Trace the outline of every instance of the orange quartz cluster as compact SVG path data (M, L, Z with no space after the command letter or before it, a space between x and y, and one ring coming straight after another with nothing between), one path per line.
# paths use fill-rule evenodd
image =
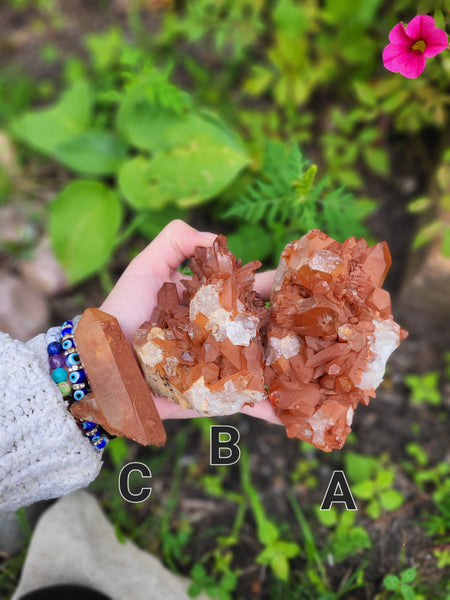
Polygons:
M351 238L341 244L318 230L312 230L302 238L287 245L281 256L271 296L271 313L265 341L267 350L265 376L269 391L269 398L277 414L286 426L288 436L305 440L326 451L342 447L351 428L353 412L359 402L368 403L380 378L362 376L376 366L377 336L379 345L384 343L383 335L394 347L407 335L392 319L389 293L381 288L391 262L388 246L383 242L371 247L362 239ZM380 365L383 372L385 361Z
M231 414L240 410L243 405L261 401L265 396L263 373L263 349L259 333L262 325L268 320L268 312L263 301L253 289L254 271L261 266L260 262L254 261L244 266L227 248L225 236L218 236L211 248L197 247L191 261L192 279L184 281L183 304L179 302L176 284L164 283L158 294L158 302L149 321L143 324L135 334L133 343L148 383L154 392L168 397L185 408L193 408L212 415Z

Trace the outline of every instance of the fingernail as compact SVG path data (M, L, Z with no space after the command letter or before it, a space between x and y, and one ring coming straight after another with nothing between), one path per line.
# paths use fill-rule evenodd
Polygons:
M199 231L198 233L204 237L209 238L214 238L214 240L217 236L217 234L211 232L207 232Z

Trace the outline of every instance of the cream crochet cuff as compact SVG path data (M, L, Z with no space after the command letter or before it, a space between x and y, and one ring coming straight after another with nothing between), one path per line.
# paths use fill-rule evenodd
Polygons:
M0 332L0 510L13 510L40 500L58 497L88 485L98 474L102 465L101 454L80 431L75 421L67 409L59 389L50 377L44 333L24 344Z

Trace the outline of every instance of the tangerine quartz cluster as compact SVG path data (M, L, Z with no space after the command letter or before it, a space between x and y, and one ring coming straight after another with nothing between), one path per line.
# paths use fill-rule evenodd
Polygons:
M259 402L266 396L263 373L263 348L260 336L260 329L268 320L268 312L262 299L253 291L254 271L261 266L260 262L254 261L244 266L226 247L226 239L219 235L210 248L197 247L191 261L192 279L184 282L183 305L179 301L176 285L172 283L164 283L158 294L158 302L149 321L143 324L135 334L133 343L147 381L154 392L180 404L184 408L192 408L210 415L224 415L236 413L245 405Z
M286 426L288 436L300 438L326 451L342 447L350 430L354 411L359 402L367 405L382 380L387 359L407 334L392 320L390 294L381 287L391 264L391 258L386 241L371 247L362 239L350 238L341 244L318 230L312 230L300 239L287 245L282 254L275 276L271 297L271 312L266 341L265 379L269 389L269 398L277 414Z

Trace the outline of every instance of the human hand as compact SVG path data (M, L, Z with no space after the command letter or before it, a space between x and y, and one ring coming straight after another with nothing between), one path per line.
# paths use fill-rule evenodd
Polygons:
M149 319L157 302L157 294L163 282L174 282L177 286L179 294L184 290L180 280L189 278L177 271L177 267L187 258L193 256L196 246L210 247L216 237L214 233L198 231L181 220L174 220L168 224L152 242L137 256L130 263L100 308L117 318L126 338L130 343L134 333L142 323ZM178 405L164 398L155 398L157 409L162 419L199 417L204 415L194 410L184 410ZM279 424L281 423L268 399L252 407L247 406L240 412ZM273 283L274 271L256 274L255 289L267 300Z

